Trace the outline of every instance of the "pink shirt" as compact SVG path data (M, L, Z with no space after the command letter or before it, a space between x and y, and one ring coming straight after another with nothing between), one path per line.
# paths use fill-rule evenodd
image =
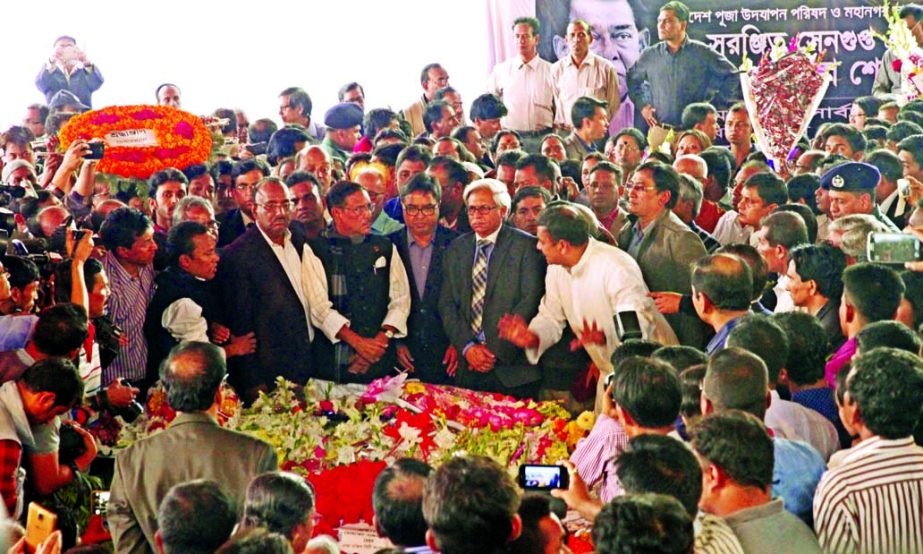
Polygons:
M616 420L611 418L604 414L600 414L593 428L587 437L579 441L570 459L580 476L587 484L591 488L601 480L600 499L605 503L622 494L623 490L617 477L613 460L627 446L629 439L622 425Z
M825 380L831 388L836 388L836 376L851 359L855 355L858 345L857 338L853 337L845 342L834 354L828 361L825 366Z

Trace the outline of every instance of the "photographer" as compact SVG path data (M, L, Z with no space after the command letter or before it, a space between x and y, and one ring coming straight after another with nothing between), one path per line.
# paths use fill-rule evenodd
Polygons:
M58 197L63 199L68 210L78 219L83 217L90 213L92 206L93 189L96 177L96 166L98 159L84 159L92 151L89 142L78 138L69 145L49 185L49 189L53 191Z
M72 427L83 439L84 450L67 465L61 466L58 462L58 432L54 420L80 402L83 395L83 385L72 363L62 358L49 358L30 365L18 379L6 383L0 387L0 461L0 494L10 514L17 518L22 512L23 479L20 469L20 460L25 459L35 490L40 494L48 494L72 481L77 470L86 470L96 455L95 441L87 432L76 426Z
M56 273L56 295L59 302L71 301L74 305L85 307L90 318L89 333L93 340L91 345L84 344L79 351L78 369L85 386L87 406L98 412L107 409L114 411L126 419L132 419L129 412L123 411L132 406L139 391L119 378L103 386L101 369L110 363L119 349L118 330L104 314L110 293L108 278L102 264L97 260L90 257L94 248L93 238L88 231L67 229L67 251L71 253L71 258L60 265Z

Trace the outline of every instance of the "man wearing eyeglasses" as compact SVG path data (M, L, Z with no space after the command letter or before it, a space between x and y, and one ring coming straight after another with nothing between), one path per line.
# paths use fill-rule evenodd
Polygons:
M455 382L460 386L473 389L504 393L520 398L535 398L541 385L541 368L528 362L522 349L500 338L498 326L501 317L511 312L529 321L537 313L539 301L544 293L545 261L536 249L536 238L504 223L510 208L511 200L505 184L495 179L480 179L466 186L463 194L470 224L474 232L464 235L453 242L446 253L439 309L447 336L461 355Z
M223 251L218 267L217 277L225 320L230 336L240 337L254 332L257 344L255 353L231 358L229 368L229 380L246 402L252 402L260 391L270 390L277 376L301 385L314 375L311 370L311 344L314 332L311 323L310 294L302 266L315 261L303 235L298 227L289 228L292 216L292 192L282 181L276 178L262 178L249 188L254 224Z
M679 174L671 167L658 162L645 162L637 168L627 185L630 217L629 222L618 237L619 247L626 251L638 262L646 284L651 291L670 291L691 294L691 264L706 255L706 250L700 238L673 213L672 209L679 199ZM682 344L702 349L705 343L705 328L698 318L690 314L677 313L665 316Z
M459 351L450 344L438 312L439 295L443 280L445 253L451 241L459 234L439 224L440 213L441 187L434 177L421 173L414 176L402 189L401 198L406 227L387 236L394 243L406 269L411 293L411 307L407 325L409 335L397 342L397 360L401 367L425 382L447 384L452 382L458 363Z
M396 347L394 339L407 337L407 320L411 305L409 284L403 263L394 246L386 237L371 234L372 215L374 208L367 191L356 183L341 180L329 190L325 199L334 223L310 243L311 248L323 264L323 273L313 280L327 280L327 300L333 309L320 317L323 321L318 326L323 332L315 346L315 365L317 377L341 383L352 382L367 383L391 373L395 365Z

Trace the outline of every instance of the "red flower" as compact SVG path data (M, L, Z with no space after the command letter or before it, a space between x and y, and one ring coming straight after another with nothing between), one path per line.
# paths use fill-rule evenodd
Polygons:
M901 72L902 62L900 59L894 59L891 64L893 71L897 72Z

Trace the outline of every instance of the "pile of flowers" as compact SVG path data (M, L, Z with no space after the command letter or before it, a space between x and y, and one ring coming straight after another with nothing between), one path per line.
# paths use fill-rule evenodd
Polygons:
M795 146L806 130L818 108L831 81L832 64L823 62L825 52L815 52L814 43L800 47L800 37L796 36L786 45L780 38L764 55L755 67L746 59L742 67L741 80L744 99L753 124L755 136L760 150L777 163L787 161Z
M106 144L106 150L97 167L98 172L131 179L145 180L154 173L168 167L182 168L207 161L212 150L212 135L200 117L181 110L166 106L132 105L128 106L112 106L73 116L60 131L58 137L61 148L65 149L75 140L103 140Z
M587 434L595 422L589 411L572 420L568 412L555 402L520 401L508 396L408 381L405 374L364 385L337 385L324 381L309 381L303 388L279 378L274 391L263 395L249 408L242 409L232 390L224 390L219 419L222 426L258 437L274 446L282 469L302 474L316 486L319 512L322 519L318 532L331 532L339 526L360 521L371 522L371 493L375 478L387 464L400 457L415 457L437 466L457 453L490 456L515 475L521 463L554 463L567 458L578 440ZM121 447L164 429L175 416L161 388L152 390L145 415L121 430L119 443Z

